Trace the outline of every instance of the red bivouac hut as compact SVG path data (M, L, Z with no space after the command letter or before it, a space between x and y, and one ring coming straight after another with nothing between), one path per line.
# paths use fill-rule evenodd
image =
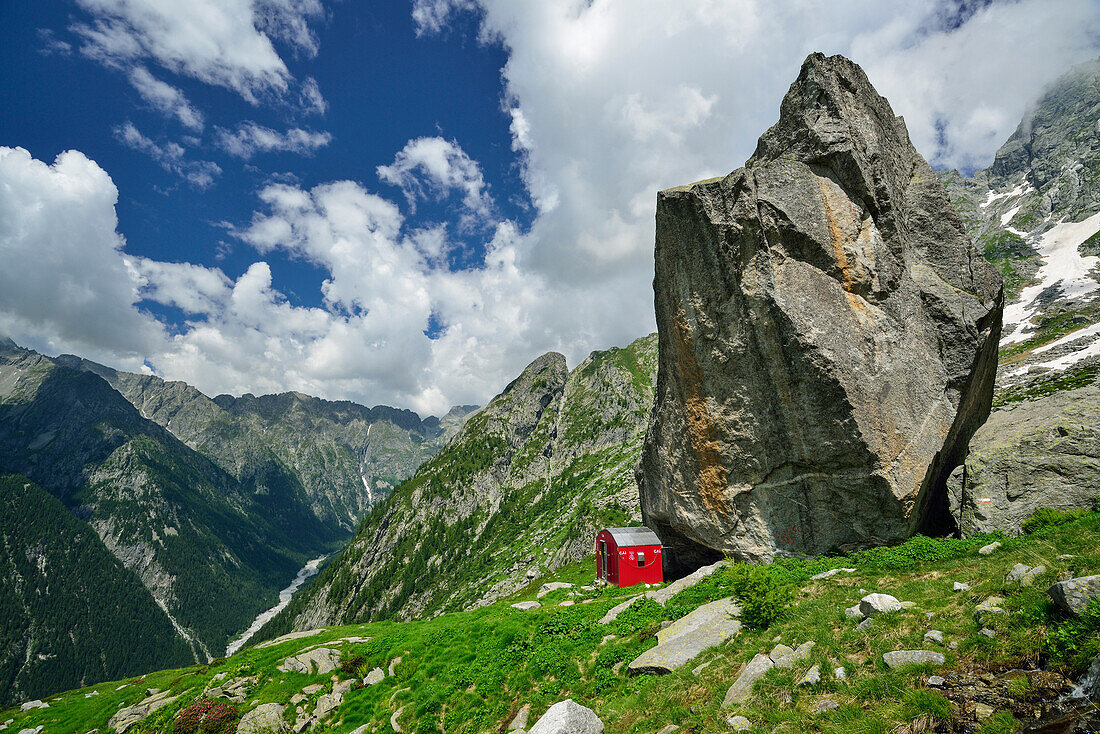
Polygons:
M661 583L663 579L662 546L660 540L649 527L621 527L604 529L596 536L597 562L597 576L608 583L621 587L627 587L642 583Z

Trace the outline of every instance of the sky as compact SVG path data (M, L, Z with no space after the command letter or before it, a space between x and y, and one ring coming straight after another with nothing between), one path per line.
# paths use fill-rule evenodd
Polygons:
M809 52L842 53L863 66L872 82L906 121L915 144L935 168L983 169L1046 86L1076 63L1100 56L1100 0L486 0L58 0L30 3L0 0L0 334L47 354L74 353L112 366L188 382L211 395L288 391L441 415L452 405L485 403L540 354L555 349L574 367L593 350L624 345L655 330L652 297L654 213L657 190L729 172L744 164L761 132L776 121L782 97Z

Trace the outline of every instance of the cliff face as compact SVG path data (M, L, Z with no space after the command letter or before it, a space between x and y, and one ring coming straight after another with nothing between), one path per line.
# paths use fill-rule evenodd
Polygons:
M938 179L909 141L907 131L858 66L843 57L810 56L783 101L779 122L764 134L746 166L724 177L658 193L655 298L659 339L659 370L654 410L638 472L643 516L672 550L672 562L689 566L724 552L752 560L880 544L949 522L945 483L969 439L988 414L995 375L1002 302L1000 277L972 246Z
M633 475L652 398L656 364L656 338L651 335L621 349L596 352L570 373L561 354L549 353L534 361L487 406L472 416L450 443L370 513L349 547L260 634L270 636L293 630L357 620L389 618L408 619L444 611L482 605L509 594L534 577L591 553L594 534L600 526L638 520L637 491Z

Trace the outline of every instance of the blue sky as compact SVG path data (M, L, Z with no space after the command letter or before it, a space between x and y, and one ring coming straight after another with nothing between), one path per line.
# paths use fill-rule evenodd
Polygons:
M652 330L652 206L658 189L730 171L745 162L758 135L777 118L779 100L808 52L844 53L857 61L907 122L915 143L935 167L984 167L1043 87L1074 63L1100 55L1100 7L1096 0L884 3L867 0L778 4L754 0L530 0L424 0L362 3L345 0L72 0L46 3L0 2L0 332L45 353L74 352L120 367L185 380L212 394L290 390L438 413L457 403L484 402L541 352L558 349L575 365L591 350L621 345Z

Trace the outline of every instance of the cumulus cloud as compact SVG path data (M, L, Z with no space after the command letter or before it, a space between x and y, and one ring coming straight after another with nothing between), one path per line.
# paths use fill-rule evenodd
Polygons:
M94 358L106 356L135 370L145 354L156 350L164 335L159 324L136 308L140 278L125 260L123 238L118 234L115 206L119 193L107 173L77 150L62 152L51 165L35 159L25 149L0 147L0 259L9 265L0 269L0 330L18 340L50 350L78 352Z
M222 169L212 161L186 160L186 149L177 143L171 142L158 143L140 132L131 122L127 122L115 128L114 133L119 142L134 150L146 154L167 171L176 174L197 189L205 189L212 185L217 177L221 175Z
M128 77L131 84L144 100L153 108L168 117L174 117L184 126L195 131L202 131L204 124L203 115L187 99L181 90L156 78L145 67L139 66L131 70Z
M107 65L127 69L144 60L149 60L174 73L233 90L253 104L267 96L283 96L291 86L292 77L272 42L272 37L288 46L295 52L310 56L317 54L317 39L308 24L324 14L319 0L195 0L184 3L173 0L77 0L77 4L91 16L90 21L73 23L71 30L81 39L80 52Z
M312 154L316 150L329 144L332 139L331 133L310 131L299 128L294 128L281 132L260 125L254 122L249 121L241 124L233 131L222 128L215 128L215 143L227 153L246 160L258 153L277 152L289 152L304 155Z
M417 199L432 197L440 199L454 191L462 192L462 203L467 211L464 222L468 226L479 220L487 220L491 215L493 201L487 190L480 165L469 157L456 142L437 137L423 137L408 141L391 164L376 167L380 179L401 189L414 212Z

